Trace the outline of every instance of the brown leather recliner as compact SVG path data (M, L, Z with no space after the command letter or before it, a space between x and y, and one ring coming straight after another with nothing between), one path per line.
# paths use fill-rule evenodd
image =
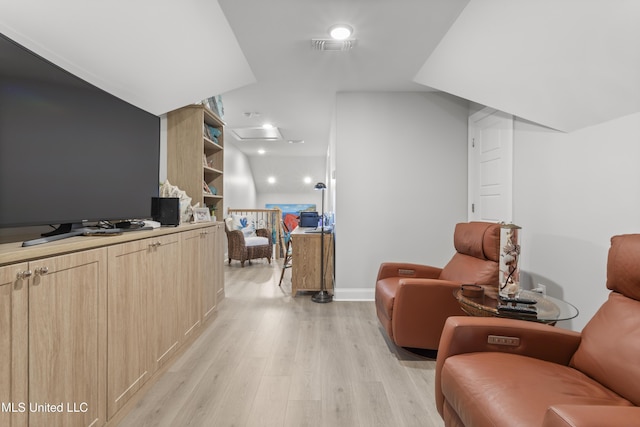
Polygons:
M607 288L611 290L607 300L580 333L538 323L500 318L450 317L446 323L441 340L436 366L435 390L437 407L447 426L541 426L545 427L588 426L640 426L640 298L640 234L613 236L607 264ZM519 339L518 345L487 344L489 334Z
M444 324L448 316L464 314L452 293L464 283L498 287L500 225L495 223L481 222L457 223L454 233L454 246L457 252L444 268L405 263L383 263L379 269L375 291L376 314L389 337L397 346L436 350Z

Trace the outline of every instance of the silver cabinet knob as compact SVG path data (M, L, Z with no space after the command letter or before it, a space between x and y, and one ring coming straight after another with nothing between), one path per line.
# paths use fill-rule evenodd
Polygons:
M49 271L48 267L44 266L43 267L39 267L35 269L35 274L40 276L45 275L49 272Z
M16 276L18 280L23 280L27 279L33 275L31 274L33 274L31 270L28 270L24 271L19 271Z

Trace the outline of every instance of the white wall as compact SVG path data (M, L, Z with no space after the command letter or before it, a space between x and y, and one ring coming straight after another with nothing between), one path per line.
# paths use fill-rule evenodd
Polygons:
M336 155L335 157L336 149L336 115L334 110L330 128L330 135L327 153L326 170L328 193L328 211L335 212L337 186Z
M637 233L640 229L640 112L601 124L569 133L561 133L520 120L516 121L514 139L514 223L523 227L522 250L522 269L531 284L541 283L546 285L548 294L571 302L580 309L579 317L569 322L562 322L560 326L580 331L609 294L605 287L607 254L611 236L618 234Z
M453 253L453 231L455 223L466 220L467 180L467 124L469 108L467 102L442 93L339 93L337 97L335 147L336 187L336 281L335 296L337 300L358 299L373 299L375 279L380 263L386 261L402 261L428 263L439 266L447 262Z
M219 220L227 216L227 209L231 208L235 209L250 208L256 208L257 197L253 174L247 157L234 146L233 143L226 143L224 149L225 153L224 158L224 188L223 193L225 214Z

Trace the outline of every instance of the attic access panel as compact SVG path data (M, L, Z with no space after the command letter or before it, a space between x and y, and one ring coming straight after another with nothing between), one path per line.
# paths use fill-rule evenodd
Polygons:
M231 134L239 141L256 140L267 140L271 141L283 139L281 134L279 128L275 127L267 129L260 127L247 127L243 128L238 128L230 129Z

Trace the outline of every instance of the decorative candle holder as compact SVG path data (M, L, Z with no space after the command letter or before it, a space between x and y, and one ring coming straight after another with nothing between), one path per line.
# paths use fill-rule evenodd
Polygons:
M520 291L519 265L521 248L519 239L520 235L519 230L522 228L513 224L502 224L500 232L500 247L499 280L499 295L502 297L515 297Z

